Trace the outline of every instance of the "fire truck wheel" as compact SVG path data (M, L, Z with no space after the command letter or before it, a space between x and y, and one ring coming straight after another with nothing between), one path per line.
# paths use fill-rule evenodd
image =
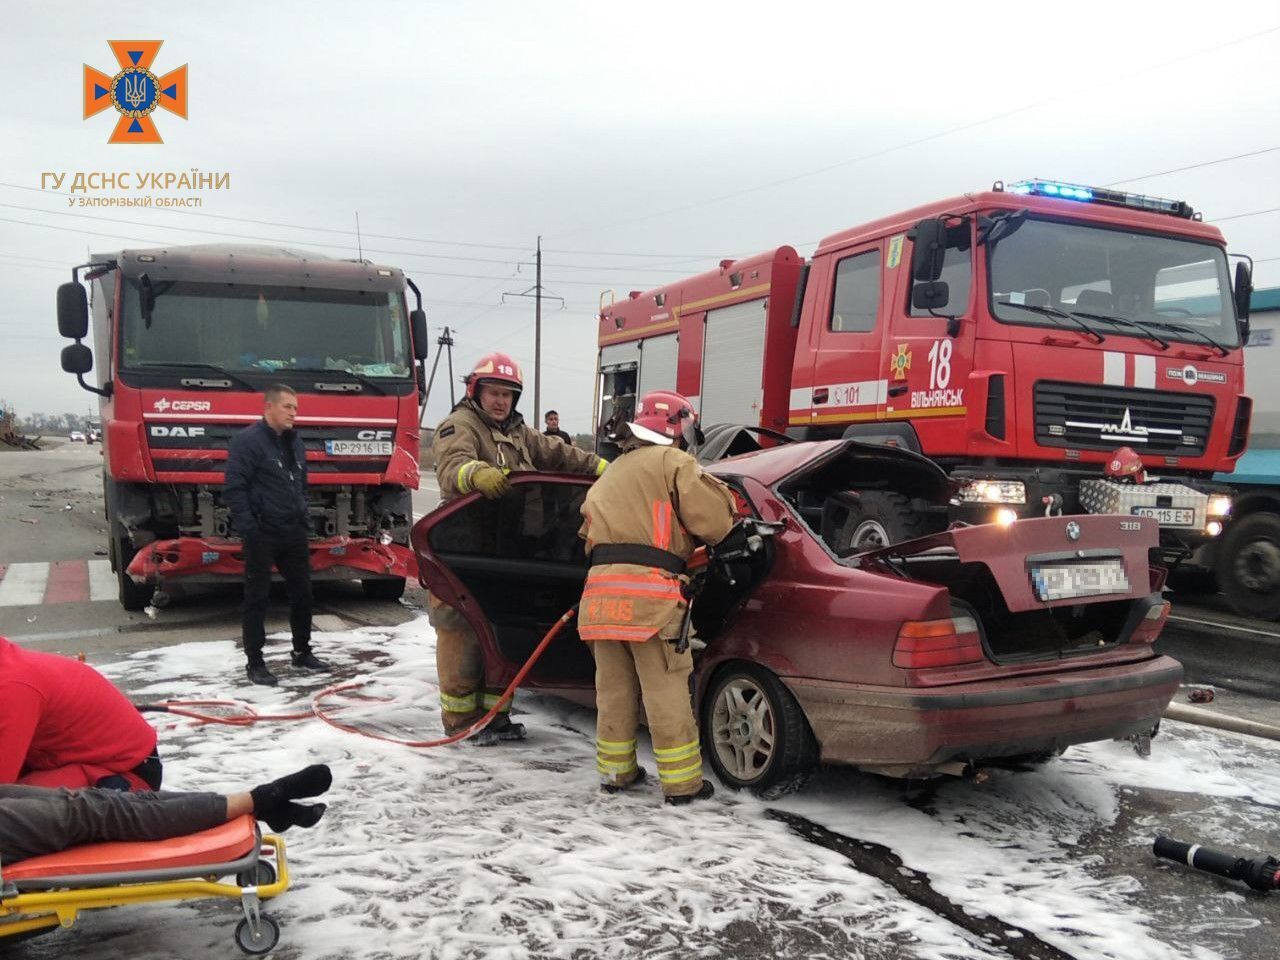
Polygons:
M119 602L124 610L134 612L144 610L151 598L155 589L149 584L137 585L125 571L137 552L124 540L116 539L114 543Z
M361 584L365 597L372 600L393 601L400 599L404 592L406 584L405 578L390 578L386 579L362 579Z
M926 535L929 531L925 517L912 511L909 500L901 494L879 491L868 491L860 494L861 506L850 511L841 535L841 542L847 545L848 553L875 549Z
M1231 607L1242 615L1271 620L1280 619L1280 514L1263 511L1247 515L1231 521L1218 551L1218 570L1219 584Z
M722 782L734 789L748 789L771 797L797 790L809 777L817 763L817 745L802 709L785 685L771 672L755 664L735 663L721 670L713 680L702 706L702 741L713 769Z

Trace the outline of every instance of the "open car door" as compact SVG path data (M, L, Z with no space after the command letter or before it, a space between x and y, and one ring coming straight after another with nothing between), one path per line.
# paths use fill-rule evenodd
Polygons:
M418 560L421 582L434 594L463 613L474 630L484 653L487 686L504 687L514 676L555 621L581 598L587 567L583 541L576 535L582 521L580 508L593 479L579 475L511 474L512 490L492 502L475 493L446 505L419 520L411 532L411 542ZM532 670L524 683L590 705L594 703L594 659L576 632L576 619L563 629Z

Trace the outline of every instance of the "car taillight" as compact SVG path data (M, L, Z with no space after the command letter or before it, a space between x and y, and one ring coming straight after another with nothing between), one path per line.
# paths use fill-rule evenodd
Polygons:
M1152 644L1159 636L1170 614L1171 604L1168 600L1163 603L1150 607L1144 617L1135 628L1129 639L1130 643Z
M984 657L977 622L971 617L964 616L937 620L904 622L899 632L893 655L893 664L899 668L914 669L950 666L982 661Z

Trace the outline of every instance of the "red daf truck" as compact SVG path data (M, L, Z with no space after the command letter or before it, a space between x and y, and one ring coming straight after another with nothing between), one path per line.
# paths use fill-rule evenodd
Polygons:
M1252 404L1243 393L1241 334L1247 323L1250 271L1242 262L1231 280L1223 236L1182 202L1037 179L954 198L899 213L825 238L807 262L788 245L601 307L597 415L601 423L649 389L672 388L694 399L704 424L742 423L803 439L850 438L920 451L943 466L957 486L950 507L927 503L908 481L890 476L858 493L839 522L849 548L868 548L917 536L955 521L984 522L1051 513L1119 513L1159 520L1165 559L1175 565L1208 537L1219 535L1230 512L1230 493L1212 474L1230 471L1245 448ZM1106 476L1115 450L1136 449L1147 472L1143 482Z
M262 415L263 390L272 383L287 384L300 395L296 426L305 444L311 496L313 577L320 579L360 579L367 596L396 599L416 567L407 536L413 520L410 492L418 487L418 406L427 332L418 289L396 268L270 248L217 244L117 252L94 256L58 288L58 331L75 342L62 351L62 367L99 398L104 443L104 503L109 532L108 549L124 609L141 609L165 583L238 580L243 572L239 541L228 537L229 509L220 496L230 439ZM93 349L81 341L90 334L85 282L92 291ZM417 309L406 310L405 284L417 295ZM97 385L85 382L97 355Z

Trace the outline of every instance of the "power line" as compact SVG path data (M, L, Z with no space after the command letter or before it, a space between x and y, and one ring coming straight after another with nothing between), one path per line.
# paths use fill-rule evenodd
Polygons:
M816 176L960 133L1026 112L1059 100L1101 87L1113 87L1118 81L1126 80L1194 58L1280 31L1280 24L1229 41L1203 48L1120 75L1059 93L1025 105L1007 110L973 121L811 170L691 203L623 220L612 220L606 223L596 222L568 230L558 236L566 236L606 227L610 229L684 212Z
M1211 166L1232 161L1259 156L1280 150L1280 145L1255 151L1201 162L1158 172L1111 182L1101 186L1112 187L1187 171Z
M1257 210L1212 219L1205 222L1217 223L1261 215L1269 213L1280 212L1280 207Z

